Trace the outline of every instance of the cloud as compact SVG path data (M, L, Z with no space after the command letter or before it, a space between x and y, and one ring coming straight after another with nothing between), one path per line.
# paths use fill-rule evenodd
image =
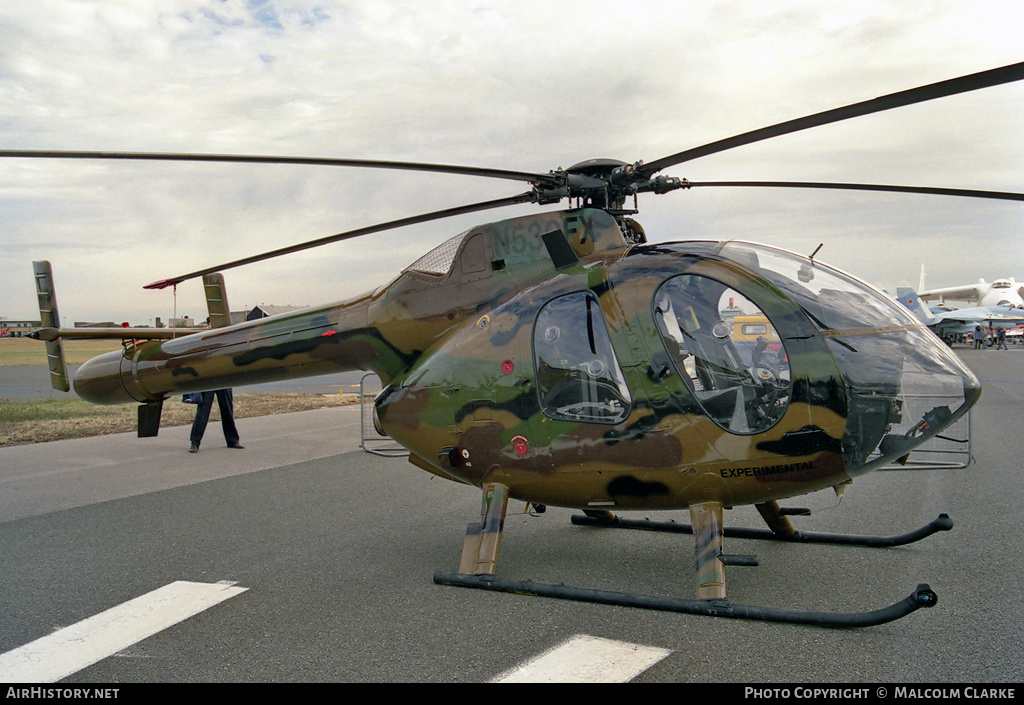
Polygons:
M855 3L781 2L453 2L142 1L130 3L41 1L0 7L0 147L317 155L450 163L542 171L596 157L648 161L737 133L891 92L1022 60L1016 35L1024 10L1006 2ZM1 265L6 317L31 317L35 308L30 259L53 259L65 319L145 319L204 308L198 286L181 285L177 295L141 291L142 284L186 271L372 223L520 192L523 184L453 176L314 167L0 160ZM696 189L642 200L640 218L652 240L740 237L809 252L825 241L820 257L885 287L916 278L923 263L934 286L1021 274L1020 205L928 197L766 190ZM696 180L739 179L840 180L1022 191L1024 85L1004 86L778 138L680 165L667 173ZM302 253L226 274L233 304L316 303L343 298L381 284L422 253L475 223L534 210L523 205Z

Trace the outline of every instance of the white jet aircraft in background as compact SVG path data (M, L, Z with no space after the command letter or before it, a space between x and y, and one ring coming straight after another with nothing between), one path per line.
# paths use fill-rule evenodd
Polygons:
M1001 306L1020 308L1024 308L1024 283L1017 283L1013 278L996 280L988 284L984 279L979 279L977 284L918 291L919 298L925 301L944 301L948 299L960 301L978 301L978 305L982 307Z

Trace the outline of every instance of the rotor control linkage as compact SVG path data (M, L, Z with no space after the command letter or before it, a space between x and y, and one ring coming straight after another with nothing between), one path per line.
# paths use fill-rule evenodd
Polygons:
M903 617L923 607L934 607L938 597L927 584L920 584L915 591L901 601L877 610L855 613L837 613L733 604L723 600L686 599L605 591L520 580L500 579L490 575L468 575L446 572L434 573L435 584L487 590L508 593L639 608L706 616L840 628L868 627L890 622Z
M953 526L953 520L946 514L940 514L935 520L917 529L900 535L890 536L869 536L795 531L789 535L780 535L769 530L738 527L726 527L723 531L725 537L747 539L762 539L796 543L813 543L868 547L889 547L905 545L918 541L940 531L950 531ZM675 533L693 534L693 530L690 524L668 521L636 520L625 519L618 517L607 518L579 515L572 515L571 520L572 524L612 528L618 528Z

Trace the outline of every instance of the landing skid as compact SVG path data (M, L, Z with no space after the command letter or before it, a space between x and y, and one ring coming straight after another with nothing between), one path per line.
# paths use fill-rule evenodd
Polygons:
M922 584L906 598L885 608L861 613L835 613L741 605L721 600L702 600L643 595L580 588L563 585L501 579L488 575L468 575L446 572L436 572L433 579L436 584L612 605L633 607L705 616L807 625L823 627L850 628L875 626L901 618L923 607L933 607L937 602L937 597L927 584Z
M920 540L940 531L950 531L953 526L953 520L946 514L941 514L933 521L915 530L897 536L867 536L796 531L787 535L774 532L770 530L738 527L725 527L722 532L725 537L749 539L771 540L796 543L812 543L867 547L890 547L906 545ZM693 534L693 529L690 524L667 521L637 520L625 519L615 516L608 518L598 516L572 515L571 522L576 525L581 525L674 533Z
M808 509L782 507L773 501L755 505L770 530L727 528L722 523L723 503L716 501L694 502L688 506L692 524L644 520L624 520L605 510L585 510L585 516L572 515L572 523L611 528L626 528L694 534L695 541L696 599L631 594L520 580L507 580L495 576L509 494L508 487L500 483L483 484L480 520L468 524L458 572L436 572L433 579L436 584L501 592L717 617L828 627L850 628L873 626L901 618L923 607L933 607L938 598L927 584L919 584L916 590L901 601L877 610L850 613L814 611L733 604L726 599L725 566L757 566L756 556L726 554L723 550L723 537L770 539L779 541L881 547L904 545L952 528L953 522L944 514L920 529L898 536L882 537L800 532L795 530L787 517L810 514Z

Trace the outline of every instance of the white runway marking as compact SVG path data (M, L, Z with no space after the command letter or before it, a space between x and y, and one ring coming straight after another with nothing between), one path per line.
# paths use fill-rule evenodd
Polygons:
M0 682L54 682L97 662L246 590L226 582L213 584L177 581L0 655Z
M615 683L628 681L670 654L670 650L616 641L585 635L577 635L520 666L495 678L491 682L514 683Z

